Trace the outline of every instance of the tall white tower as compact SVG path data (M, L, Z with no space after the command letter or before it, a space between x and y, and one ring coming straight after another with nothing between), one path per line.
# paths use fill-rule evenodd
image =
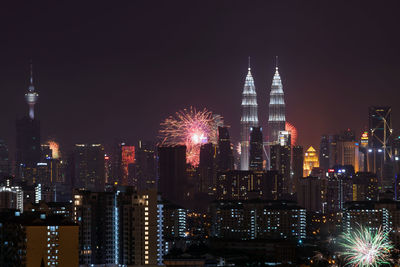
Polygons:
M250 56L249 58L248 73L246 77L242 95L242 100L241 107L242 111L241 122L241 141L240 170L249 170L249 151L250 135L250 131L251 127L257 127L259 122L258 121L258 112L257 97L253 78L251 73L250 60Z
M27 103L29 106L29 115L30 119L34 120L34 106L37 102L39 97L39 95L36 91L35 93L35 88L33 84L33 71L32 62L30 65L30 83L28 88L28 92L25 95L25 99Z
M277 63L278 59L276 59L276 65L275 72L272 83L270 94L269 108L268 131L268 139L269 143L277 143L278 139L279 131L285 131L285 125L286 121L285 116L285 108L284 93L280 75L278 69L278 65Z

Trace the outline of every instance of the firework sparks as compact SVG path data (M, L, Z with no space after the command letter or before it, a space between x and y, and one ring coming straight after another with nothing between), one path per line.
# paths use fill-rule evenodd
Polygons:
M390 251L394 248L388 237L388 233L384 232L380 227L378 230L372 230L366 227L360 227L360 228L351 232L348 232L342 235L341 246L346 250L341 254L343 254L348 265L360 267L376 267L384 264L388 264L390 260Z
M53 140L49 140L48 143L49 147L52 151L52 157L55 159L59 159L61 157L59 148L59 144L55 141Z
M223 122L222 117L218 115L214 115L206 109L199 111L192 107L189 110L185 109L178 112L173 116L168 117L165 121L161 123L161 128L159 132L161 140L161 145L185 145L187 152L186 151L187 162L196 167L199 163L199 158L200 148L202 144L209 142L216 144L218 139L218 133L217 135L218 126L222 126Z

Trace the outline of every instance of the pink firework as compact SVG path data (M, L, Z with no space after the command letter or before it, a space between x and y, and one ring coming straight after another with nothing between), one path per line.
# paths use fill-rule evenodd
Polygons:
M192 107L189 110L185 109L177 112L174 116L170 116L161 123L161 128L159 132L161 140L160 145L186 145L186 154L187 162L194 166L199 164L200 146L205 143L212 143L216 144L218 139L218 126L223 126L222 117L218 115L214 115L206 109L199 111Z
M285 124L285 130L289 132L290 132L291 136L291 145L292 147L296 145L297 139L297 130L291 123L287 122Z

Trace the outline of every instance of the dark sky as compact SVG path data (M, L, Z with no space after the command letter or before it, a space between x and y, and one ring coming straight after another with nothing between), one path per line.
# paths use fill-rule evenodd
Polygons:
M324 1L185 1L63 1L36 1L23 5L21 0L13 6L1 5L0 10L0 126L0 138L4 138L13 148L15 141L15 119L28 113L24 95L28 85L29 58L34 60L35 83L40 95L40 102L37 106L37 117L41 120L43 140L50 136L60 140L66 149L76 142L98 141L109 145L115 137L122 137L132 141L155 138L161 121L178 110L191 106L208 109L225 117L225 122L230 125L234 140L238 141L241 94L247 67L247 57L252 56L252 66L258 97L259 117L265 129L268 116L267 111L268 97L274 70L274 57L278 54L285 95L287 119L298 128L300 144L318 146L320 135L353 127L359 133L367 123L368 105L392 105L394 128L399 128L400 42L400 24L399 7L395 1Z

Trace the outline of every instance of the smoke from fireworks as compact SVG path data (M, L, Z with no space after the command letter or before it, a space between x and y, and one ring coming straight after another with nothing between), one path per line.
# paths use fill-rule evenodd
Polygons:
M343 254L348 265L362 267L368 267L366 266L375 267L390 263L390 251L394 248L388 237L388 233L384 232L380 227L378 230L370 230L369 228L360 226L360 228L346 233L342 235L341 246L346 250L341 254Z
M199 165L199 160L200 148L202 144L209 142L216 144L218 139L218 127L223 125L222 117L218 115L214 115L206 109L199 111L192 107L190 109L186 109L179 111L173 116L171 116L161 123L161 128L159 132L161 140L161 145L186 145L186 154L187 162L194 166Z

